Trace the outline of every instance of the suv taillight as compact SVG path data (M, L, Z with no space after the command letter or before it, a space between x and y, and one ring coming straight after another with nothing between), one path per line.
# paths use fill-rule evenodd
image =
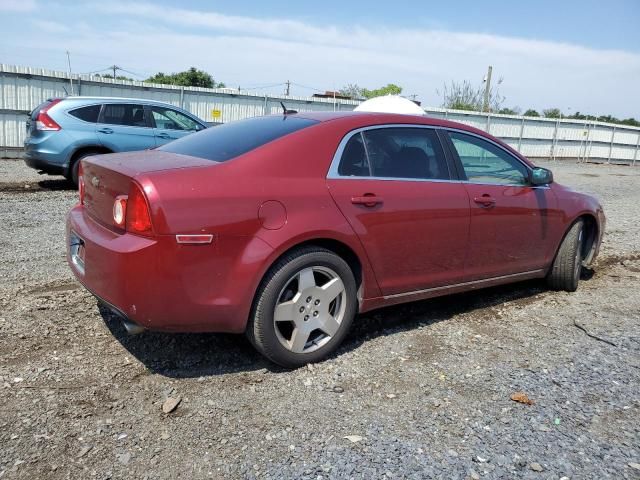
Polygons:
M45 131L58 131L62 128L49 116L47 112L54 106L63 99L55 99L50 102L44 107L40 109L36 118L36 130Z
M80 204L84 204L85 190L85 186L83 173L82 160L79 160L78 175L78 186L79 198Z
M148 236L153 233L151 220L150 209L145 195L141 187L137 183L132 182L126 204L126 231L131 233Z

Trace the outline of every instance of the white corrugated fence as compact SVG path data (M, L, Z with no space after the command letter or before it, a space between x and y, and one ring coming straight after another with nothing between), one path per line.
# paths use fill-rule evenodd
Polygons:
M578 159L582 161L600 161L635 165L640 158L640 128L599 122L568 119L554 119L451 110L428 107L424 111L432 117L443 118L471 125L488 132L504 141L531 159ZM359 101L327 98L278 96L226 89L211 89L152 84L135 81L122 81L84 75L73 75L73 93L77 95L151 99L165 102L184 108L208 122L226 122L254 116L281 112L280 100L289 108L301 111L318 111L351 110L358 105ZM0 64L0 157L15 157L20 155L26 132L27 113L48 98L65 96L72 93L69 75L64 72L28 67L20 67Z

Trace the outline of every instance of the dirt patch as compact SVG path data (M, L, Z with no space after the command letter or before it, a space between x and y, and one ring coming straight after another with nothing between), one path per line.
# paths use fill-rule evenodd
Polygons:
M0 479L68 478L294 478L299 479L386 478L637 478L629 463L640 460L640 401L636 392L640 381L640 251L636 205L640 204L637 171L615 166L550 164L557 180L601 197L608 220L601 256L576 293L550 292L542 281L525 282L384 309L359 316L341 349L327 361L293 371L279 369L259 356L242 336L147 333L133 337L72 278L65 261L64 216L78 196L62 179L32 182L29 169L11 164L11 182L0 183L0 193L9 207L0 210L0 318ZM162 406L168 398L181 398L175 411L164 414ZM521 404L510 399L515 392L524 392L535 404ZM541 475L530 468L534 463L544 470Z

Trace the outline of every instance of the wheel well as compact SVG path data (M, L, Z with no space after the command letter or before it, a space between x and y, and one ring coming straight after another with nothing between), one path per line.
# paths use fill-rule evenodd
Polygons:
M578 218L578 220L584 220L584 225L585 241L584 241L581 254L584 263L589 264L592 260L598 235L598 225L596 219L592 215L586 214Z
M82 147L75 151L71 157L69 164L70 171L76 160L84 154L89 152L110 153L114 153L106 147L100 146L85 146L87 147Z
M277 258L272 263L272 265L285 255L295 249L306 246L316 246L324 248L334 253L343 259L349 266L353 272L359 297L362 297L362 265L358 256L349 246L344 243L337 240L325 238L318 238L299 243L291 247L285 251Z

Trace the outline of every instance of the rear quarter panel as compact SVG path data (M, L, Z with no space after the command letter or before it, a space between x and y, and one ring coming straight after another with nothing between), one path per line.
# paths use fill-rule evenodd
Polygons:
M212 162L210 166L148 173L136 177L150 197L154 227L159 235L174 235L178 233L211 233L220 247L218 255L225 256L231 245L243 245L239 252L234 246L235 260L229 257L224 263L224 268L244 272L243 285L238 287L246 295L245 302L249 306L261 279L275 261L284 253L297 245L316 239L329 239L343 243L356 254L362 266L363 288L360 295L364 298L379 296L379 289L363 248L354 232L335 204L327 189L326 174L336 148L344 133L344 129L327 122L282 138L235 159L221 163ZM260 207L266 202L279 203L285 215L275 221L267 215L260 215Z

